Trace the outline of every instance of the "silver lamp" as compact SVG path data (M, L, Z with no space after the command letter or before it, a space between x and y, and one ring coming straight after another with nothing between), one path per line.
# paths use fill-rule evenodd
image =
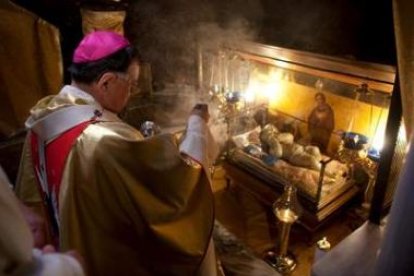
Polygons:
M277 199L273 205L273 212L279 222L279 235L278 244L276 247L276 252L268 251L264 259L274 268L279 272L283 274L289 273L296 268L296 261L294 256L288 252L289 237L292 224L297 221L303 210L296 196L296 188L292 185L286 185L284 189L284 193Z

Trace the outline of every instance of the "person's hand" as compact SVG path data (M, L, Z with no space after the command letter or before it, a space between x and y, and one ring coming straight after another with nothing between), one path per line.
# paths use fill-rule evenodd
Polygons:
M206 104L196 104L193 108L191 114L192 115L196 115L200 117L207 123L208 123L210 116L208 109L208 105Z
M76 251L74 250L70 250L68 251L60 253L71 257L77 260L82 267L84 267L84 261L83 257ZM45 245L42 249L42 253L45 254L58 253L53 245L47 244L49 245Z
M55 253L56 251L55 247L53 245L47 244L49 245L45 245L42 249L42 253L45 254L51 253Z

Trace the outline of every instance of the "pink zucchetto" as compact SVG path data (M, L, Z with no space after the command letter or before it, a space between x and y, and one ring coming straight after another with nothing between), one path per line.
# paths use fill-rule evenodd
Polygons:
M129 41L124 37L118 33L107 31L95 31L85 36L74 51L73 60L74 63L85 63L95 61L106 57L130 45Z

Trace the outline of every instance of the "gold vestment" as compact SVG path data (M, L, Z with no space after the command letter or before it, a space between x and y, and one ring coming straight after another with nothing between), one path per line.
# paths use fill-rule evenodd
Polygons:
M67 159L62 179L59 197L60 241L62 250L76 249L83 257L88 275L195 275L202 260L211 237L214 217L214 208L211 187L205 171L198 165L192 165L179 153L177 142L173 135L162 135L147 139L143 139L140 132L121 121L113 113L108 119L89 125L78 138ZM16 191L23 201L32 203L41 202L32 166L30 147L27 139L22 158ZM34 120L69 105L80 104L95 104L91 98L77 98L72 95L61 93L41 100L31 113ZM105 116L106 110L102 110Z

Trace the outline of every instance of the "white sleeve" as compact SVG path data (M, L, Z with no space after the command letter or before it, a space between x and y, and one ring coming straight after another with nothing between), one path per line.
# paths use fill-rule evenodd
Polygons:
M196 115L191 115L188 120L185 136L182 142L179 147L181 152L185 153L197 161L202 164L205 169L209 169L213 164L218 154L218 147L213 137L207 124L200 116Z
M43 254L40 250L34 249L33 252L33 256L36 263L36 271L29 275L44 276L57 276L55 275L64 276L83 276L85 275L81 266L78 261L74 258L68 255L59 253L51 253Z

